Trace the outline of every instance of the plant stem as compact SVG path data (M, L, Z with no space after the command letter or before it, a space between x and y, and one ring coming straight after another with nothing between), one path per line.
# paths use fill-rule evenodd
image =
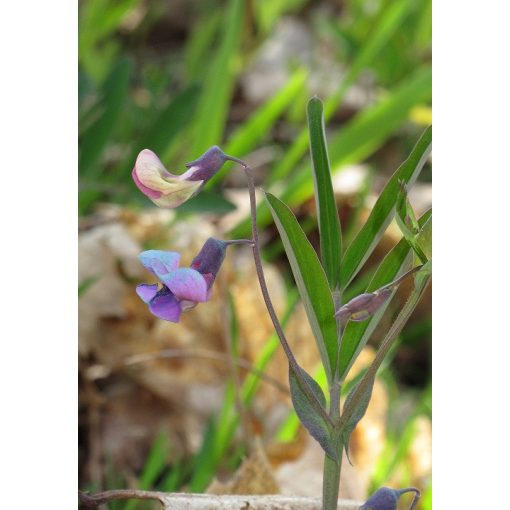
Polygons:
M323 491L322 510L337 510L339 488L341 468L342 458L342 452L341 443L339 440L335 446L335 447L339 453L338 458L339 458L338 462L333 459L326 454L324 458L323 483Z
M421 496L421 492L416 488L414 487L410 487L408 488L402 489L397 492L399 492L399 496L405 493L412 492L414 492L414 496L410 506L408 510L413 510Z
M251 214L252 236L252 247L255 266L262 294L268 311L281 344L289 361L289 369L292 370L298 380L302 390L307 396L317 413L332 427L335 425L303 377L299 366L291 350L275 311L270 297L265 279L260 253L260 249L257 224L257 209L254 179L250 167L240 159L228 155L227 158L243 166L247 179L250 202Z
M228 240L222 241L226 244L229 245L242 244L246 244L253 245L253 241L250 239L236 239L232 240Z

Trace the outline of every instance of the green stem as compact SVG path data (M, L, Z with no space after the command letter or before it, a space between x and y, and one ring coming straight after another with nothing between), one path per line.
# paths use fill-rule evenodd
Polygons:
M323 483L323 493L322 510L337 510L340 478L342 457L342 446L339 440L335 446L339 454L338 456L339 460L338 462L333 459L326 454L324 458Z

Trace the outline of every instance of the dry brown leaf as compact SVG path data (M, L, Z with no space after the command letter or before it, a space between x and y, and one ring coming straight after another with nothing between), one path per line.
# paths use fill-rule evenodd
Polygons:
M232 478L232 479L226 482L221 482L215 479L209 487L206 492L210 494L241 494L254 495L275 494L279 494L279 488L273 473L272 468L268 460L259 438L256 438L253 450L247 459L245 459Z

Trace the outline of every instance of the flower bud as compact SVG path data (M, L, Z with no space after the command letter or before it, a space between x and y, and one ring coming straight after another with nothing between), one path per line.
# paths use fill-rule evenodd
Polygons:
M212 238L209 238L205 243L198 255L193 260L190 266L193 270L194 269L206 277L207 274L209 279L208 287L210 287L214 281L224 259L225 258L227 243L224 241Z
M354 298L346 304L341 307L335 314L344 325L349 320L357 322L363 321L375 314L377 311L387 300L391 296L392 288L384 288L372 293L364 293Z
M226 155L223 152L218 146L214 146L209 149L198 159L185 165L189 170L182 176L186 176L187 180L193 180L191 181L201 180L206 182L215 175L217 171L221 168L227 159Z

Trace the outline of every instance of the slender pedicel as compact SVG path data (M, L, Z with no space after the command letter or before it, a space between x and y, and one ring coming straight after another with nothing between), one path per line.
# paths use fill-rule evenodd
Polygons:
M308 384L301 375L301 370L291 350L280 323L271 300L265 279L260 253L260 249L257 224L257 210L254 181L251 169L246 163L237 158L226 155L225 158L238 163L243 166L247 179L250 201L252 234L253 242L252 247L256 271L264 300L275 329L289 362L290 366L300 383L301 387L316 410L329 425L333 427L334 423L310 388Z

